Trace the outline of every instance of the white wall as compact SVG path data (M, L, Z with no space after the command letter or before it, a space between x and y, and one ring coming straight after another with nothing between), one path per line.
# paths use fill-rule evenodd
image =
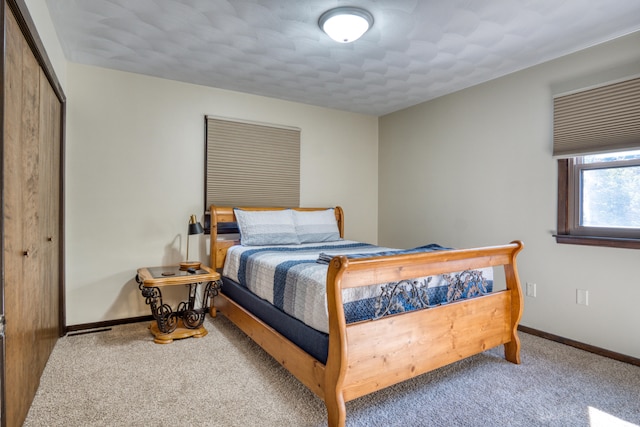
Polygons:
M205 114L301 127L301 206L343 206L346 217L346 238L377 242L377 118L316 107L88 66L68 63L67 73L66 262L67 325L74 325L150 314L133 279L138 267L177 263L184 257L186 227L189 215L193 213L201 217L204 209L204 118ZM192 236L190 258L199 243L201 261L207 262L206 239L201 236Z
M468 247L506 243L515 239L524 240L525 248L518 259L521 282L537 283L537 298L525 297L524 325L635 357L640 357L640 341L638 337L640 289L637 271L640 251L634 250L556 244L552 234L556 230L557 182L557 162L551 157L552 137L552 94L640 72L640 32L630 36L431 101L384 117L380 118L379 219L379 242L384 245L406 247L432 242L459 247ZM576 288L589 290L589 306L576 305Z

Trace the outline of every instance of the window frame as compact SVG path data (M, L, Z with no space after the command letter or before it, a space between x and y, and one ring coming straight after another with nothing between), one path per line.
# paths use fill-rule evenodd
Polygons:
M558 243L623 248L640 249L640 233L636 228L630 233L617 228L595 227L584 227L579 224L580 214L579 209L581 192L579 176L582 170L601 169L602 163L594 163L588 164L577 161L573 158L558 159L558 215L556 241ZM620 164L634 165L637 161L624 161L622 162L606 162L612 167L620 166Z

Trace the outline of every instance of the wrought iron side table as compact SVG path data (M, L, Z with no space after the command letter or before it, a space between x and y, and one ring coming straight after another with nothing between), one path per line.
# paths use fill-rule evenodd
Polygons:
M149 328L154 337L154 342L160 344L169 344L175 339L191 337L199 338L204 336L208 333L203 324L204 319L211 299L217 294L221 284L219 273L205 265L196 270L184 271L178 266L164 266L162 267L148 267L138 269L136 279L145 301L150 307L154 319ZM180 303L174 312L170 305L163 302L160 287L178 285L188 286L189 290L188 300ZM196 307L196 298L200 284L204 287L201 307Z

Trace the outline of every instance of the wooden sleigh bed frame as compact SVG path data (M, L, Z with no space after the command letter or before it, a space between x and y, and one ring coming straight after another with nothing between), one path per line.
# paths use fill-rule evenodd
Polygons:
M328 266L327 285L327 299L329 322L329 351L326 366L311 356L261 320L227 297L223 291L212 300L211 315L221 312L326 403L329 426L344 426L346 415L345 402L349 401L503 344L506 361L520 364L520 342L516 331L523 311L523 298L516 265L516 256L524 246L519 240L506 245L469 249L354 259L343 256L334 257ZM387 316L379 319L346 324L341 289L496 266L504 266L506 289L436 307ZM227 250L235 242L218 239L218 223L236 222L233 208L211 206L211 265L219 270L223 267ZM344 218L342 209L338 207L335 212L341 237L344 233ZM262 208L250 207L245 210L274 210L279 208ZM299 210L318 210L327 208L302 208Z

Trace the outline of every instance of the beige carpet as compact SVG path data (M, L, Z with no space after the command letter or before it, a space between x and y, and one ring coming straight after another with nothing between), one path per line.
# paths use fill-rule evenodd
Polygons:
M166 345L155 345L145 323L118 326L109 331L61 338L53 351L27 419L26 426L326 426L326 413L323 403L223 317L207 318L205 325L210 333L201 339L188 338ZM595 427L640 425L640 367L618 362L526 334L520 334L523 346L521 365L514 365L502 359L502 349L498 348L376 393L347 403L347 426L582 426Z

